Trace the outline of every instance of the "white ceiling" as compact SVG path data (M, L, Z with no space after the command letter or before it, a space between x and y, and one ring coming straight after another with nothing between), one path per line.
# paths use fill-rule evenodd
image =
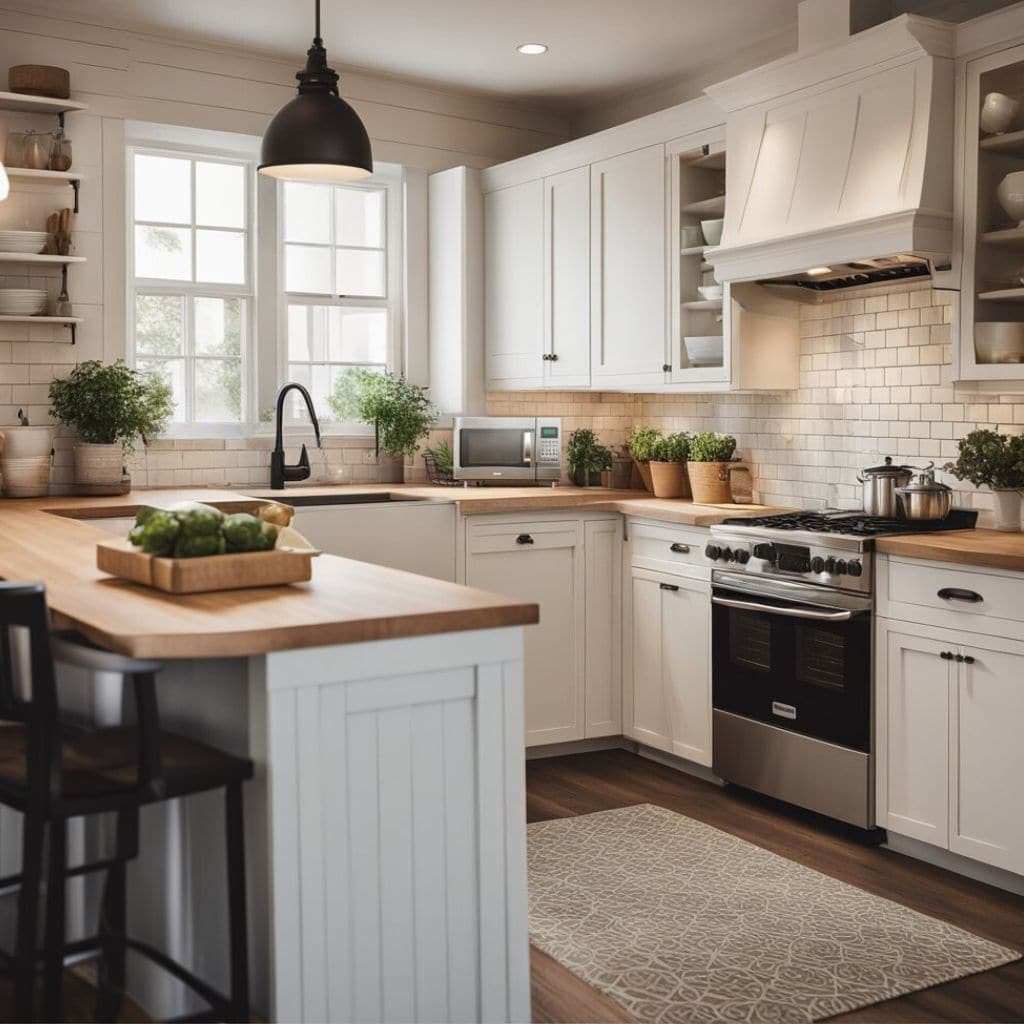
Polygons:
M798 0L396 0L323 0L323 34L330 59L337 65L360 68L572 111L610 101L628 93L693 74L769 37L794 30ZM300 61L312 37L313 0L46 0L39 6L83 22L229 45ZM539 57L520 56L515 45L529 40L549 44L550 53Z

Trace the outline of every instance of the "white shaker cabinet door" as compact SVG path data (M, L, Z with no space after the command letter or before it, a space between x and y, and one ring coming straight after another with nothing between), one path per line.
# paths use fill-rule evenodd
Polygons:
M660 584L652 574L638 574L635 570L632 576L631 625L631 680L627 690L626 735L633 740L664 751L671 751L668 702L663 683L663 664L661 595Z
M591 328L590 257L591 224L590 219L590 167L580 167L544 179L544 226L545 326L544 363L545 383L550 387L588 387L591 380L590 332Z
M884 644L886 759L885 820L878 823L900 834L948 848L949 803L948 798L951 665L956 663L941 656L956 649L943 641L885 629L882 634Z
M519 524L473 524L469 530L466 577L467 585L540 605L540 623L526 628L525 665L526 746L583 739L585 734L584 688L583 683L585 617L583 540L581 523L531 523Z
M949 843L951 851L1018 873L1024 873L1024 805L1019 791L1024 772L1024 644L1004 643L1009 651L964 647L956 649L963 661L959 662L951 700L950 830Z
M666 162L663 144L630 152L591 166L591 295L592 377L594 386L625 388L666 383L667 302L667 227Z
M585 521L585 604L586 608L585 693L585 734L587 738L622 734L622 728L622 525L620 520Z
M486 377L489 387L511 389L538 388L543 386L545 362L542 358L544 342L544 188L542 180L535 180L487 194L484 205L485 234L484 255L485 291L485 357Z

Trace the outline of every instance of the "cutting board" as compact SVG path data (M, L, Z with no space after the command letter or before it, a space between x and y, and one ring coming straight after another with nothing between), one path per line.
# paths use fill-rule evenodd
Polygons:
M311 580L312 553L289 550L218 555L204 557L177 559L152 556L141 552L127 541L117 539L97 543L97 565L103 572L169 593L186 594L281 585Z

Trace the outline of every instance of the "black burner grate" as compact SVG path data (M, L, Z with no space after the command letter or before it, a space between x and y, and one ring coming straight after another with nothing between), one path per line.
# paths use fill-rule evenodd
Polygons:
M895 534L922 533L975 528L978 512L954 508L943 521L912 521L869 516L863 513L833 512L829 513L801 512L750 518L733 517L725 520L723 525L764 527L773 529L871 537Z

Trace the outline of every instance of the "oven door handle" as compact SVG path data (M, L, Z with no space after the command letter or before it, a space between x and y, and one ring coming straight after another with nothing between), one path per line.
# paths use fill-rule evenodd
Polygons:
M826 611L818 611L800 608L788 608L728 598L712 596L712 604L746 611L759 612L793 618L829 622L843 622L851 620L855 615L864 613L848 610Z

